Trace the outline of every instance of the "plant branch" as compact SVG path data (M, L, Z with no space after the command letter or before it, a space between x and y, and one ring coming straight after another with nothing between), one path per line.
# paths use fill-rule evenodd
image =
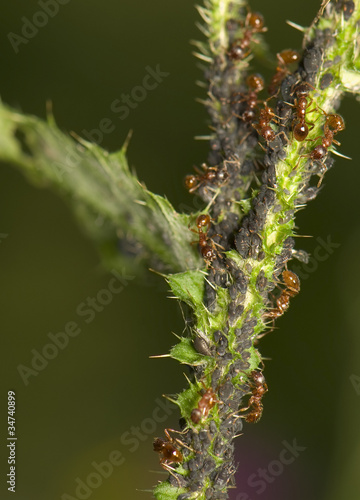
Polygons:
M18 113L0 103L0 159L19 167L37 186L54 188L68 201L81 219L81 225L87 229L97 245L101 247L107 242L114 242L114 252L118 252L117 239L134 241L134 252L155 269L160 270L180 271L198 267L200 261L190 244L193 238L192 234L188 230L189 216L177 213L166 199L148 191L145 187L129 169L126 158L126 145L118 152L110 154L98 146L78 138L78 142L60 131L51 116L47 123L35 117Z

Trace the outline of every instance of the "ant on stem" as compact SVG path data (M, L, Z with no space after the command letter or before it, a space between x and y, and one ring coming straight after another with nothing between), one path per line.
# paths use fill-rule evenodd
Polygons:
M256 116L256 110L259 102L258 97L258 93L264 89L264 81L263 77L259 74L253 74L248 76L246 82L249 88L248 94L242 94L243 98L237 103L246 102L246 107L239 118L248 123L252 122Z
M269 94L272 96L276 95L279 90L281 83L285 77L289 72L288 66L300 60L300 55L298 52L291 49L286 49L277 54L278 64L275 75L272 78L268 90Z
M193 232L199 235L199 242L200 252L207 265L211 265L211 263L218 257L213 247L209 245L210 237L209 239L208 234L211 224L211 217L207 214L202 214L197 217L196 222L197 230L191 229L192 233ZM211 242L213 245L215 243Z
M216 394L211 387L207 389L203 381L202 383L205 391L198 403L198 407L192 410L191 415L191 420L196 424L200 422L202 418L208 417L209 412L219 401L217 398Z
M297 163L294 169L296 169L301 159L301 158L308 157L311 161L315 161L322 160L327 156L328 150L332 144L341 145L338 141L334 139L334 135L341 131L345 129L345 123L343 119L340 115L336 114L326 114L326 120L324 126L324 134L313 139L310 141L315 141L321 138L321 143L314 147L314 148L311 152L306 154L300 155ZM325 163L321 161L323 171L317 186L319 188L321 184L326 171L326 167Z
M281 293L276 302L277 308L271 309L265 313L265 317L267 317L275 319L283 315L288 308L290 304L290 298L296 296L300 291L300 281L297 275L293 271L284 270L282 274L283 280L286 287Z
M240 410L245 411L250 409L249 413L245 417L245 421L249 423L255 423L259 421L262 415L263 409L263 405L261 401L263 396L268 390L264 375L261 371L257 370L253 370L248 377L249 377L251 394L249 401L248 407Z
M255 12L248 12L245 22L245 31L242 38L235 40L230 47L228 54L229 59L233 61L238 61L242 60L250 54L250 44L254 33L259 33L267 31L267 29L264 25L264 20L263 16L259 13Z
M166 436L167 440L163 440L162 438L155 438L153 444L153 450L160 454L160 463L163 468L168 472L174 476L177 480L179 482L178 478L173 474L174 468L169 464L174 464L183 462L184 457L180 450L173 445L178 441L171 436L169 432L172 429L165 429L164 432Z

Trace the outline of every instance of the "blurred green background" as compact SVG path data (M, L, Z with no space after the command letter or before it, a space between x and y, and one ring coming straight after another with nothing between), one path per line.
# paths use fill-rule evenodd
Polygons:
M152 439L168 427L177 427L178 413L173 409L163 422L155 422L153 414L163 393L175 393L185 387L184 368L169 360L150 360L149 355L166 353L174 341L171 331L180 334L184 327L179 305L166 298L167 290L160 278L130 280L128 286L88 324L76 312L77 306L107 287L111 275L103 270L91 243L78 227L67 205L52 192L31 187L19 172L2 163L0 170L0 233L4 235L0 240L2 349L1 354L1 483L0 498L12 498L6 486L6 391L16 390L17 465L17 500L122 499L142 500L151 497L141 490L151 488L161 477L158 457L152 450ZM359 105L351 96L345 100L341 109L347 128L341 135L341 152L353 158L352 162L337 158L335 167L326 177L322 194L298 215L299 233L315 237L298 239L297 246L314 253L321 238L340 245L323 261L315 264L302 280L302 292L291 304L290 312L277 322L279 329L263 339L259 348L267 360L265 375L269 386L263 418L256 426L247 426L244 436L237 440L238 489L231 492L231 499L321 500L358 499L360 490L359 470L360 456L360 358L359 345L360 279L359 126ZM188 40L202 37L194 25L199 19L192 2L69 0L27 44L21 44L16 55L8 39L9 32L20 34L24 21L42 10L38 2L14 0L2 8L0 27L1 75L0 92L2 100L22 111L45 117L45 101L51 98L56 119L62 129L83 134L97 128L103 118L112 118L117 128L104 136L101 146L113 151L121 146L130 128L134 130L129 152L130 163L150 189L167 196L175 207L195 203L182 186L183 177L207 157L207 144L194 141L193 137L207 132L206 113L194 98L204 96L194 82L201 77ZM285 24L286 18L307 26L321 3L312 0L294 1L252 1L252 8L263 12L269 30L266 36L274 53L284 48L300 48L302 35ZM25 386L17 370L20 364L30 367L33 349L40 351L49 343L48 334L61 332L69 321L76 321L82 331ZM170 75L121 121L111 112L111 103L143 81L147 66L157 66ZM291 444L295 438L304 451L259 493L247 484L247 477L277 460L286 441ZM116 449L122 454L123 463L97 477L95 463L105 462ZM77 481L88 481L93 487L76 492ZM141 435L134 441L128 438L139 426Z

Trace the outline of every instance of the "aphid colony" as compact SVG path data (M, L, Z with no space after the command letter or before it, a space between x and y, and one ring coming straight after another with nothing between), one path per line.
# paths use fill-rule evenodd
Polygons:
M290 86L286 82L287 90L283 89L282 85L286 77L291 74L289 69L301 61L301 56L296 50L287 49L277 53L277 66L268 88L269 97L262 100L258 97L265 87L264 78L258 74L249 74L246 79L246 91L234 92L229 102L232 116L249 126L248 135L253 131L269 145L282 135L287 143L292 139L305 144L308 139L309 132L313 129L316 123L309 121L308 116L314 112L326 114L323 134L310 141L320 141L310 152L299 155L298 165L302 158L308 158L311 165L316 164L319 168L317 172L320 176L318 188L327 169L325 161L330 147L334 144L339 145L333 136L345 128L344 121L340 115L324 113L314 102L314 98L309 96L313 91L316 95L314 85L298 76ZM256 12L248 12L244 23L242 36L233 40L228 48L227 55L230 65L242 64L251 54L251 45L258 42L256 35L267 31L263 16ZM201 188L206 188L215 195L216 190L232 180L225 166L232 162L226 162L209 166L203 163L197 174L190 174L185 179L185 186L189 192L193 193ZM288 96L282 103L284 116L278 116L274 107L270 105L270 101L278 98L280 91ZM292 116L290 134L284 132L285 121L291 112ZM320 84L320 88L324 88L332 82L332 76L329 72L326 82L324 77ZM202 255L207 263L211 262L211 256L204 256L205 251L201 249ZM312 69L311 64L316 65L308 56L306 66ZM281 130L277 131L273 128L273 123ZM228 126L227 122L223 122L224 130ZM205 191L199 193L200 197Z
M173 465L182 463L184 459L184 453L179 449L201 454L201 451L196 450L189 445L192 444L197 448L197 442L194 438L195 434L191 427L186 427L182 432L169 429L164 430L166 440L159 438L155 438L153 444L154 451L158 453L160 457L160 463L164 469L168 471L175 479L180 487L180 478ZM227 420L238 432L242 428L237 423L238 419L243 417L247 423L255 423L259 421L262 415L263 407L262 398L268 390L264 375L260 370L253 370L247 376L249 383L249 391L251 395L249 399L247 407L235 412L231 412ZM197 406L191 413L191 420L194 425L199 424L203 418L207 417L209 413L216 403L223 404L218 398L215 391L211 387L207 389L203 381L202 383L205 392L202 394ZM210 421L209 428L209 434L216 432L215 421ZM171 432L175 432L180 435L183 435L182 439L172 437ZM243 416L239 413L244 411L248 412ZM219 453L216 448L214 446L214 453ZM226 429L222 430L226 435ZM201 457L198 457L198 461L201 461ZM205 436L202 436L204 441Z
M293 250L295 240L288 234L281 242L281 253L274 256L274 272L270 277L260 263L265 259L268 248L262 239L268 215L284 210L277 224L286 224L292 219L297 206L315 198L329 164L328 153L333 144L339 145L334 136L345 128L344 120L337 114L324 112L316 103L316 98L334 81L331 71L322 76L320 83L316 81L316 72L322 61L322 54L315 45L306 46L302 56L291 48L278 52L276 69L267 88L264 77L256 73L246 75L242 88L234 85L234 68L248 68L253 44L259 42L259 34L267 30L262 14L248 11L243 24L231 18L227 24L229 43L225 50L225 66L216 67L216 60L207 77L213 101L208 107L212 122L209 160L184 180L189 193L198 195L208 206L209 213L198 214L190 230L196 234L196 243L208 270L205 285L204 305L210 313L217 311L217 290L225 289L228 297L227 324L223 329L210 333L211 340L195 328L194 349L204 357L212 357L215 361L211 373L205 373L201 365L193 368L197 394L193 395L180 432L165 428L166 439L155 438L153 450L159 453L161 465L171 474L169 481L173 486L186 488L186 492L179 495L178 500L194 499L206 481L210 484L203 498L227 498L223 490L232 480L235 471L232 439L241 433L242 422L255 423L261 418L263 410L262 398L268 390L262 370L253 369L250 350L262 335L255 333L260 318L246 308L245 298L248 292L260 294L264 299L265 309L260 312L262 322L273 321L283 315L289 307L291 301L300 291L300 281L297 275L287 268L287 262L299 253ZM278 184L276 165L287 157L284 149L290 141L300 143L297 162L291 175L301 174L303 181L295 205L286 210L279 203L276 191ZM245 186L244 191L249 189L248 179L257 179L256 192L241 221L237 209L230 209L243 200L235 195ZM259 140L265 152L263 163L258 165L242 153L246 149L253 151ZM309 134L317 125L321 117L325 122L316 138L309 139ZM344 19L352 13L352 2L342 1ZM241 265L234 265L226 252L236 250ZM309 180L312 174L321 176L317 186L309 186ZM280 291L274 298L270 293L276 285ZM219 467L213 457L222 457L224 461ZM297 63L300 68L294 75L291 71ZM245 408L242 400L247 394L249 399ZM180 438L173 438L172 432L178 432ZM260 97L266 88L269 96ZM254 278L253 270L261 269ZM215 100L219 107L211 106Z
M290 298L296 296L300 290L300 281L297 275L293 272L285 269L282 273L282 277L286 288L282 290L280 295L276 301L276 308L270 310L265 313L265 317L273 318L274 319L280 317L288 308L290 304ZM199 235L199 246L203 257L206 263L210 266L213 261L217 258L217 254L215 250L215 246L208 234L211 224L211 220L209 214L202 214L197 217L196 221L197 231L193 229L191 230ZM233 294L232 290L234 290L234 298L237 294L236 290L237 285L236 283L228 289L231 297ZM328 115L331 119L331 126L335 127L335 123L339 124L338 120L332 117L336 117L338 115ZM235 282L239 282L240 291L242 287L241 282L246 278L238 275ZM334 133L330 130L329 128L329 133Z

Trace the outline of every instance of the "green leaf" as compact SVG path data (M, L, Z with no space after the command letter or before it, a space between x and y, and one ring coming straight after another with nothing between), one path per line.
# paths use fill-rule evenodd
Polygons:
M177 500L178 496L182 493L186 493L186 489L182 488L176 488L172 486L167 482L162 482L156 486L153 493L156 499L159 500Z
M182 363L192 365L198 365L204 362L204 358L207 358L199 353L193 348L192 342L190 338L182 338L181 341L170 350L170 356L175 359Z
M175 296L180 300L192 307L203 307L204 283L205 274L201 271L187 271L187 272L170 275L167 275L166 279L167 279Z

